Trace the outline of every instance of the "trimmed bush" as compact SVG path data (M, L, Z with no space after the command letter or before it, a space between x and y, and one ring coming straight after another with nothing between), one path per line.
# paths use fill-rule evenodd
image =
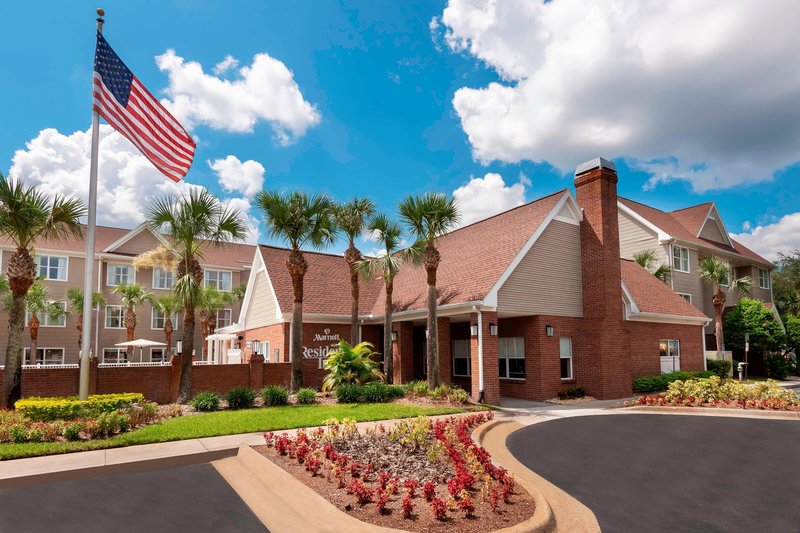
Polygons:
M256 395L254 391L245 387L237 387L229 390L226 396L229 405L229 409L234 410L249 408L253 407Z
M428 386L426 382L422 380L416 380L403 384L402 386L405 390L407 394L414 396L427 396L429 392Z
M205 412L215 411L219 408L220 398L215 392L205 391L197 394L190 402L195 410Z
M642 393L660 391L666 389L671 382L697 378L707 378L715 374L709 371L679 371L655 376L646 376L633 380L633 392Z
M312 404L316 403L316 390L311 388L300 388L296 394L297 403L302 404Z
M78 418L94 418L101 414L121 409L129 408L133 403L144 403L144 396L140 393L122 393L120 394L90 395L86 401L81 401L76 397L58 397L50 398L32 397L20 400L15 403L15 409L31 420L38 421L67 420Z
M400 385L386 385L387 389L388 396L390 399L394 399L404 397L407 391Z
M723 360L710 359L706 359L706 363L708 371L713 372L713 374L723 379L727 378L732 367L731 361Z
M380 382L374 382L361 386L361 395L366 403L380 403L388 401L391 397L390 395L389 386Z
M261 395L265 406L276 406L287 405L289 394L287 389L281 386L269 385L262 389ZM304 391L309 389L300 389Z
M579 387L572 387L558 392L558 398L563 400L568 399L572 399L581 398L585 396L585 388L577 386Z
M792 370L792 362L781 354L770 354L765 359L766 369L770 378L782 380L786 379L790 374Z
M662 395L667 401L692 399L696 401L707 402L726 400L778 400L791 405L796 405L800 403L800 399L791 391L770 380L764 382L750 383L744 383L734 380L721 380L717 375L704 379L694 379L671 382L668 391Z
M336 387L335 392L336 398L338 403L354 403L358 402L361 395L361 388L357 384L349 383L345 383Z

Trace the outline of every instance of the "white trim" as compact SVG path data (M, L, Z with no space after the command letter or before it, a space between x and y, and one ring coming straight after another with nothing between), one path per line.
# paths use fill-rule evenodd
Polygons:
M656 234L659 241L666 241L672 238L669 234L656 226L648 220L623 203L619 201L617 201L618 210L620 210Z
M763 290L771 290L771 274L769 269L762 268L760 267L756 267L758 272L758 287ZM762 271L766 273L767 283L766 287L761 285L761 273Z
M166 269L163 269L159 267L151 268L151 290L157 290L168 291L172 289L172 287L166 288L162 287L157 287L155 284L156 277L155 275L157 270L158 270L172 274L173 277L172 282L173 287L175 283L175 273L170 271Z
M167 361L166 357L169 352L170 347L166 346L163 346L159 347L150 347L149 350L149 361L152 363L162 363L167 362ZM164 359L159 361L153 361L153 350L161 350L165 352L164 355Z
M67 300L52 299L47 301L48 304L58 302L64 303L63 309L66 314L62 315L64 322L64 324L58 325L51 325L46 323L49 319L45 312L44 321L40 320L40 328L66 328L67 316L66 312L67 310ZM25 322L24 327L28 327L30 322L30 318L31 314L26 307L25 314Z
M671 267L673 271L683 273L691 274L691 252L690 248L684 246L678 245L677 246L673 244L671 248L672 255L671 258ZM676 249L686 250L687 254L686 261L687 270L680 269L675 267L675 253ZM682 262L682 255L679 259L679 263Z
M217 325L219 325L220 319L219 314L222 310L222 312L228 311L230 313L229 322L226 326L222 327L227 327L233 324L233 309L231 308L224 308L216 311L216 315L215 316L217 323Z
M627 301L626 312L626 316L629 309L630 314L637 314L640 312L636 303L634 299L623 282L621 285L623 296L623 300Z
M124 314L125 310L124 306L117 304L108 304L105 306L103 319L104 321L104 329L119 330L123 330L127 328L124 325ZM108 326L108 308L111 307L118 308L121 310L120 319L121 327L114 327Z
M169 246L168 241L162 236L152 231L145 222L131 230L116 241L115 241L99 252L102 253L109 253L127 242L144 231L145 230L149 231L151 234L165 246Z
M466 339L451 339L451 367L452 376L455 377L467 378L471 377L471 337ZM455 362L456 358L455 353L455 342L466 342L467 346L467 357L458 357L458 359L466 359L467 363L467 374L456 374L455 367Z
M63 258L66 260L65 271L65 279L50 278L45 276L42 281L65 282L69 281L69 262L70 257L68 255L64 255L48 253L42 253L37 249L34 254L34 258L36 263L37 277L39 277L40 264L38 259L41 257L45 257L52 258L50 257ZM48 276L50 267L48 262Z
M276 321L269 325L282 322L283 317L275 289L265 265L260 246L256 244L254 257L248 278L247 285L244 296L241 303L239 320L237 322L243 330L247 329L246 321L251 299L254 290L255 280L258 273L264 272L268 284L271 289L276 311L274 319Z
M693 317L673 315L659 313L641 312L640 313L632 314L626 320L641 322L665 323L676 324L699 325L706 325L712 320L706 317Z
M686 293L680 292L675 291L677 295L681 296L685 300L691 305L692 305L692 296L690 293ZM688 300L685 298L683 297L687 296L689 297Z
M23 349L23 366L30 367L48 367L52 366L63 365L65 360L65 354L66 352L65 347L53 346L37 346L37 350L61 350L61 362L48 364L44 363L38 364L26 364L25 362L27 359L27 355L30 351L31 346L24 346Z
M234 286L233 281L233 270L220 269L204 267L203 269L204 273L203 287L208 288L206 276L207 272L226 273L230 274L230 289L225 289L219 288L219 275L217 278L216 287L219 292L231 292Z
M113 267L125 267L129 269L133 274L133 282L129 281L124 284L127 285L131 285L136 283L136 270L132 264L115 262L106 262L106 272L105 281L107 287L117 287L122 284L112 284L109 279L111 271L110 268Z
M471 301L469 302L441 305L437 306L437 316L444 317L472 313L475 305L485 311L496 311L496 307L483 305L482 301ZM420 319L427 316L427 309L415 309L413 310L402 311L393 313L393 320L399 321L399 319L408 320ZM340 320L344 323L350 323L350 317L345 315L308 315L304 314L304 323L308 316L313 317L319 322L326 320L335 321ZM363 318L366 324L380 324L383 320L383 315L369 315ZM282 322L289 322L288 318L282 317Z
M105 350L117 350L117 359L119 359L119 354L122 353L127 355L127 348L115 347L106 347L102 348L102 351L99 358L99 364L115 364L119 365L121 363L105 363ZM130 363L130 361L126 361L124 364Z
M569 359L569 377L561 377L561 381L570 381L574 380L574 369L573 344L573 340L572 336L559 336L559 367L562 359ZM561 352L561 339L569 339L569 356L565 358Z
M726 244L735 249L735 247L723 222L715 203L712 200L708 213L696 236L698 239L703 230L710 219L717 223L718 228L724 239ZM712 211L713 213L716 216L712 216Z
M159 328L153 327L156 312L160 314L156 307L151 307L150 328L151 331L163 331L163 326ZM178 330L178 321L181 316L180 312L176 312L172 318L173 322L173 326L175 330Z

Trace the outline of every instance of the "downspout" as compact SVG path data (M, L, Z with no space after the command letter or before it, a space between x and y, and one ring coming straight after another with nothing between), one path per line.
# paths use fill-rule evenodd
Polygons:
M482 316L482 312L475 306L473 306L473 310L478 314L478 359L479 367L478 371L479 385L479 390L478 403L483 403L484 393L484 373L483 350L483 337Z
M705 345L705 329L708 323L707 321L701 328L701 350L703 361L704 371L708 371Z
M98 358L99 363L100 362L104 361L99 353L99 326L100 306L98 305L95 311L94 346L94 357ZM102 259L98 257L97 284L97 292L102 292ZM92 299L92 295L88 296L84 294L84 305L86 305L87 301L91 304ZM83 338L84 342L89 339ZM83 332L84 337L87 332Z

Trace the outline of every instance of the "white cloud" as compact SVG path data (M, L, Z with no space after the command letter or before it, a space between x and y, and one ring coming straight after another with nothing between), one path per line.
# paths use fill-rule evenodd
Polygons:
M219 159L207 162L210 168L214 171L218 178L220 184L226 192L236 192L248 197L253 196L263 188L265 168L259 162L252 160L240 161L235 155L229 155L224 159Z
M676 179L688 180L697 192L771 179L774 172L800 160L800 75L795 65L800 39L795 22L800 19L800 3L790 0L762 2L755 10L751 1L703 2L676 0L658 2L560 0L553 2L522 0L451 0L440 20L449 48L478 58L500 75L503 81L480 88L459 88L452 102L478 161L547 161L563 171L572 171L578 163L599 155L626 158L631 165L651 173L650 186ZM758 35L758 46L743 36Z
M453 196L460 207L461 219L461 224L466 225L476 221L481 220L525 203L525 188L530 185L530 181L524 174L520 174L520 181L508 187L501 175L496 173L488 173L482 178L471 178L469 182L453 191Z
M769 260L777 260L779 252L788 253L794 250L800 249L800 212L795 212L784 216L774 223L756 226L739 234L730 234L733 238Z
M311 127L319 123L320 115L316 107L305 100L291 72L285 64L265 53L256 54L251 65L238 69L238 77L233 80L224 79L205 73L201 64L194 61L186 61L171 49L155 58L159 68L168 75L169 82L164 103L184 125L191 128L201 123L215 129L238 133L251 132L258 121L265 121L270 124L279 143L285 146L303 135Z
M231 69L237 68L239 64L239 60L230 55L227 55L221 62L217 63L213 69L213 72L218 76L226 72Z
M247 230L245 241L250 244L257 244L259 239L259 228L260 224L258 218L252 214L252 207L250 201L245 198L229 198L222 201L227 207L242 214L245 219Z

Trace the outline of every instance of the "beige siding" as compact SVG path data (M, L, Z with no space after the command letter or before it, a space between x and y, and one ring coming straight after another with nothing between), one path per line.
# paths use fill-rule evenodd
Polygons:
M251 329L261 327L276 323L278 319L274 293L265 271L256 273L253 290L246 316L247 329Z
M116 253L135 255L151 250L162 244L149 230L144 230L112 251Z
M707 219L701 232L699 236L702 238L720 243L727 244L726 240L722 234L719 226L717 222L710 218Z
M751 297L770 303L772 302L772 295L770 289L762 289L759 285L759 267L755 266L743 267L737 269L737 274L739 277L746 276L750 276L752 280L752 286ZM771 284L771 277L770 282Z
M621 211L619 211L618 218L620 237L620 254L622 258L629 259L633 259L634 254L649 249L656 250L663 262L667 262L667 257L662 246L660 247L656 234L644 226Z
M672 288L676 293L691 294L691 303L698 309L705 311L704 306L705 299L703 283L699 277L699 262L698 251L693 249L689 249L689 273L677 271L673 268L672 273ZM671 260L669 265L672 266Z
M555 220L547 227L498 292L498 311L501 313L529 315L534 314L545 314L567 316L582 316L583 309L579 226Z

